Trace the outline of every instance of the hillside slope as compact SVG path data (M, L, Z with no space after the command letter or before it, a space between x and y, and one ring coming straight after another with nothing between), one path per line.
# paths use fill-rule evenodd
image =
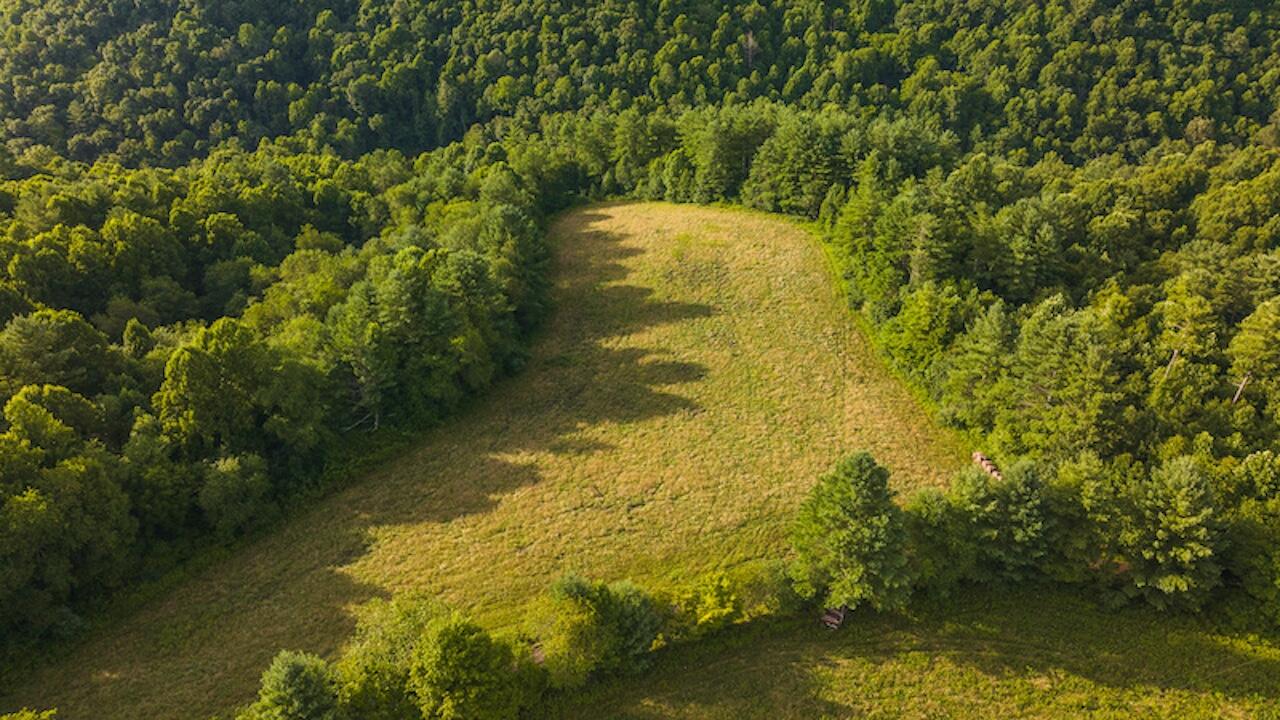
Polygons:
M353 605L396 591L415 589L439 595L496 629L519 623L523 604L568 570L604 579L629 577L656 584L782 552L788 516L817 475L843 452L864 447L894 471L900 490L940 481L965 459L956 438L934 426L905 389L888 374L853 324L827 273L823 252L804 229L783 219L739 211L663 204L616 204L588 207L562 216L550 228L556 253L555 314L535 346L530 366L449 425L427 434L415 448L171 590L0 699L0 707L58 706L60 718L202 718L250 699L261 670L282 647L331 654L351 630Z

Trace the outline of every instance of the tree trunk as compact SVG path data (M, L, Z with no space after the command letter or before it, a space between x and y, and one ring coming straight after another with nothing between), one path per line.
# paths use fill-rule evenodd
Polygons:
M1176 361L1179 355L1180 350L1175 348L1172 353L1169 361L1165 369L1163 377L1165 379L1167 379L1172 367Z
M1237 403L1241 396L1245 387L1250 380L1251 376L1247 373L1241 381L1233 398L1232 403L1233 404Z

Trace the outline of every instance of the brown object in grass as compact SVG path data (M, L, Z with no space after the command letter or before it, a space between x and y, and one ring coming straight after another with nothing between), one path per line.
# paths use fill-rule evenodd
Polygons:
M984 471L996 480L1002 480L1003 478L998 466L989 458L979 451L974 451L972 455L973 462L983 469Z
M821 617L821 621L824 626L831 630L835 630L840 628L847 614L848 609L845 606L840 608L828 608Z

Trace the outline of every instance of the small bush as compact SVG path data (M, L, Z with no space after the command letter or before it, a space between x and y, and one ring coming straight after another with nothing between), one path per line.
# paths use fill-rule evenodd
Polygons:
M797 594L788 573L787 563L782 560L772 560L743 566L732 571L726 576L734 592L739 607L737 621L749 621L757 618L789 615L801 612L805 605L804 599Z
M653 599L631 583L620 583L608 586L571 576L559 580L549 594L548 606L538 619L534 632L541 641L551 684L560 688L579 687L594 673L631 672L645 668L662 622Z
M1085 490L1100 480L1107 470L1096 454L1086 453L1072 461L1063 463L1043 487L1043 509L1049 520L1046 525L1045 554L1040 563L1046 576L1061 582L1075 583L1087 581L1099 563L1103 544L1098 527L1090 517L1085 504Z
M1255 603L1256 611L1272 623L1280 625L1280 497L1267 500L1250 499L1244 502L1233 515L1228 531L1229 547L1224 558L1225 570L1239 581L1245 592Z
M654 601L644 590L629 581L624 581L608 586L610 611L607 616L617 638L615 656L618 669L625 672L635 672L647 668L651 662L649 656L662 623Z
M504 720L515 717L528 698L524 697L515 667L515 655L510 647L491 638L482 628L456 614L433 620L415 655L410 674L410 682L424 720Z
M933 595L946 596L956 584L975 577L979 551L965 525L969 519L942 491L930 488L916 493L909 498L904 509L908 537L907 550L915 586Z
M719 630L740 618L742 614L742 603L737 589L723 573L716 573L703 578L694 584L677 590L669 598L671 613L664 626L664 637L669 640L695 639Z
M336 685L328 664L319 657L302 652L281 651L262 676L258 701L238 717L242 720L334 720L338 717Z

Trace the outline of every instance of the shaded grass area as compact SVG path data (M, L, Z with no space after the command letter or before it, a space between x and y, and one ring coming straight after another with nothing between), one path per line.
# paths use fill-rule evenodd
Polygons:
M61 718L193 718L223 712L252 698L260 671L282 647L333 655L353 628L353 606L409 588L434 593L498 631L519 624L527 604L559 576L571 570L606 581L629 577L654 587L782 553L787 519L817 476L845 451L867 449L891 469L900 490L940 482L965 460L965 450L952 434L939 430L905 388L888 373L853 324L826 271L823 252L806 230L783 219L742 211L661 204L609 204L564 214L550 228L556 255L555 313L534 347L530 366L399 456L171 587L2 693L0 708L58 706Z
M1140 608L1118 611L1102 609L1062 589L1032 588L1009 591L972 588L946 602L927 603L905 618L858 613L837 632L827 631L813 617L739 628L701 643L667 650L648 675L615 681L547 707L546 718L583 718L723 720L818 718L1280 718L1280 649L1275 640L1218 635L1193 618L1162 615Z

